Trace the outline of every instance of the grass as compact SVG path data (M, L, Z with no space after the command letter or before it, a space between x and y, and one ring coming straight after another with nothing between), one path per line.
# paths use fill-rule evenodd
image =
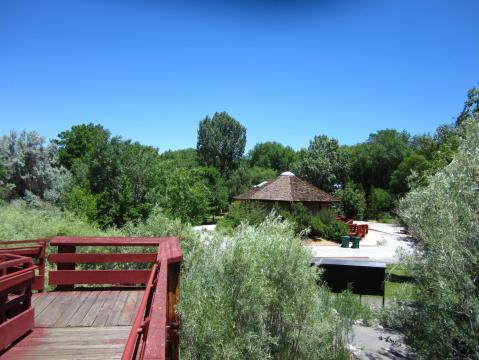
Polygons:
M385 294L386 301L387 300L397 299L402 300L407 300L411 299L414 288L414 278L408 273L407 269L403 266L399 264L389 264L386 269Z

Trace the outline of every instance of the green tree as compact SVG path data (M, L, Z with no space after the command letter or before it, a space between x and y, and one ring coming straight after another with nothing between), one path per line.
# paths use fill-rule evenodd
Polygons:
M212 117L206 116L199 124L197 146L198 157L201 165L208 166L212 166L218 169L225 178L237 167L237 162L243 155L246 143L246 128L242 126L239 122L225 112L217 113Z
M267 142L256 144L253 149L249 152L248 157L250 166L255 167L270 168L275 170L278 172L282 172L290 170L292 163L296 160L297 156L296 152L289 146L285 146L277 142Z
M163 209L166 214L172 218L177 218L184 222L195 224L201 224L211 213L211 207L212 191L209 186L207 179L203 176L204 172L199 168L190 169L180 168L173 168L170 163L169 166L162 165L161 185L158 188L157 198L159 206Z
M475 87L468 91L467 99L466 99L463 110L458 117L456 121L456 125L461 125L465 120L474 118L477 119L479 118L479 89Z
M326 191L332 191L335 185L341 182L347 172L349 165L348 159L346 155L339 147L337 140L328 138L325 134L320 136L315 136L311 141L308 149L300 152L298 161L294 164L293 169L296 175L308 181L318 187Z
M372 219L376 219L381 213L390 212L394 208L395 204L395 200L393 195L387 191L383 189L375 187L371 187L368 195L367 202L367 210L368 218Z
M70 130L61 132L58 136L58 140L55 140L59 150L59 162L68 169L72 169L75 162L82 161L90 156L98 147L102 148L109 143L111 133L100 125L91 124L74 125Z
M111 137L109 132L100 125L87 124L74 126L70 129L59 134L59 138L56 142L59 148L60 161L72 171L74 186L73 193L68 196L68 207L72 210L83 215L105 227L113 225L121 226L127 222L146 218L153 207L157 202L156 193L157 182L156 182L159 157L157 149L123 140L119 137ZM81 201L80 193L85 195L85 202Z
M335 191L334 195L341 201L340 206L342 212L345 217L349 219L355 219L360 220L364 218L366 207L366 199L364 190L359 186L352 183L348 183L343 189L339 189Z
M160 155L160 159L163 161L173 160L177 167L191 168L200 166L198 158L197 150L193 148L186 148L188 149L173 150L169 150L164 152Z
M425 181L424 176L429 168L430 164L423 155L415 153L403 159L396 169L391 175L389 187L393 193L402 196L411 189L411 186L424 185Z
M355 183L362 184L365 189L369 189L372 186L380 187L385 189L389 189L390 178L392 174L404 158L410 155L411 151L409 144L410 135L405 131L401 132L391 129L384 129L370 135L366 143L362 143L345 149L348 153L351 160L351 169L349 176Z
M226 183L229 190L230 197L238 195L248 190L253 186L265 181L275 178L279 174L274 170L269 168L255 167L249 167L247 163L243 161L240 161L240 164L237 169L233 171Z

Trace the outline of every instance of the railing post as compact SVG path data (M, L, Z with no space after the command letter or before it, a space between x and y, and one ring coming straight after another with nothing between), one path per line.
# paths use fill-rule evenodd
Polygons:
M179 290L180 262L177 262L168 264L167 297L167 323L168 329L167 356L166 358L170 360L178 360L179 356L179 339L178 332L180 323L178 315L176 313L176 306L179 300Z
M58 253L74 253L76 252L76 248L75 246L67 245L58 245ZM75 263L58 263L57 266L57 270L75 270ZM59 291L69 291L74 290L74 285L57 285L56 290Z

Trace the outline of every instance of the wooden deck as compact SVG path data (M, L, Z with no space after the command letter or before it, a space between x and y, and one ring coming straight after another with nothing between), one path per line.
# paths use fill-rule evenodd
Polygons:
M143 295L143 290L98 290L94 291L68 291L34 294L32 298L32 304L35 310L35 327L33 331L22 339L0 358L7 360L14 359L20 360L27 359L120 359L137 312Z

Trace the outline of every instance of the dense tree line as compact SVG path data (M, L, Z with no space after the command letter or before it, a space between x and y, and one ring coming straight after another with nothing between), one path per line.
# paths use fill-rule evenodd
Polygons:
M64 131L48 143L35 132L10 133L0 138L0 195L6 202L20 198L32 204L47 202L66 208L104 227L145 219L156 205L170 216L193 223L209 221L227 209L230 198L244 191L253 185L272 178L284 171L291 170L301 177L319 187L334 194L342 200L342 211L346 216L356 218L375 218L389 216L396 206L397 200L413 189L427 186L428 177L449 164L457 150L460 136L457 130L465 119L478 114L479 90L471 89L463 109L455 123L441 126L432 134L411 136L408 132L386 129L372 133L365 142L354 145L340 145L337 140L321 134L314 136L307 147L298 151L277 142L258 143L245 155L246 128L224 111L199 121L197 147L160 153L158 149L112 135L108 130L97 124L81 124Z

